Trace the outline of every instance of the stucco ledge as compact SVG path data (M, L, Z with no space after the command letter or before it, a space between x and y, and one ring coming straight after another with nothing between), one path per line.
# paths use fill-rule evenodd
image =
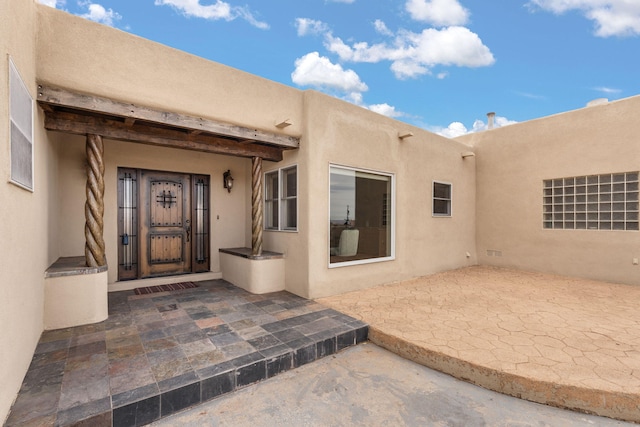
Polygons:
M96 323L106 320L108 316L108 266L94 267L84 267L84 257L67 257L58 259L45 273L44 286L45 290L44 311L44 329L48 330L64 328Z
M285 290L285 259L283 254L265 251L259 256L251 255L251 249L245 248L230 248L228 249L219 249L220 257L220 263L223 279L249 292L256 294L261 294L281 291Z

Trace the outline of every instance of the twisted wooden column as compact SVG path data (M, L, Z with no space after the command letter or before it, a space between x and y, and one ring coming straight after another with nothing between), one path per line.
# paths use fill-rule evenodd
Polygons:
M262 255L263 231L263 207L262 203L263 187L262 158L254 157L252 159L252 255L257 256Z
M103 156L104 150L102 138L100 135L89 134L86 140L86 153L88 166L87 171L85 215L85 237L86 241L85 248L85 256L87 267L97 267L106 265L105 246L103 234L104 224L103 220L104 208L104 163Z

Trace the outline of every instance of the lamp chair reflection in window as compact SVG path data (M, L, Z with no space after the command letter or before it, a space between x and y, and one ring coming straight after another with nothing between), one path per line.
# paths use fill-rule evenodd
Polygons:
M330 248L330 256L354 256L357 254L359 237L359 230L355 229L346 229L341 232L339 240L338 247Z

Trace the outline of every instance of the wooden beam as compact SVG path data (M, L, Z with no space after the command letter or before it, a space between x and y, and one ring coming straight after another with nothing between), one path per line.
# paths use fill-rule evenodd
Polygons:
M45 126L46 130L59 131L79 135L94 134L101 135L106 138L183 149L212 153L253 158L258 157L271 161L277 162L282 160L282 148L258 144L239 144L235 140L205 134L197 135L190 135L185 131L162 127L153 126L137 121L131 126L117 120L74 113L54 111L55 112L45 112Z
M170 112L166 112L100 97L76 93L65 90L44 85L38 85L38 102L44 105L48 104L56 106L89 111L97 113L129 118L178 127L184 129L211 133L218 135L244 139L250 139L262 143L276 146L285 149L294 149L299 148L299 138L262 131L196 117Z

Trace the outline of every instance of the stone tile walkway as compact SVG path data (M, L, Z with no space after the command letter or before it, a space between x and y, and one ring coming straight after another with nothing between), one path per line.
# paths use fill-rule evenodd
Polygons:
M640 287L614 284L543 274L488 267L471 267L403 282L321 299L321 303L366 322L370 326L369 340L409 359L489 389L533 401L640 423Z
M143 425L186 408L313 361L365 340L367 336L367 325L315 302L284 292L261 295L253 295L222 280L198 282L199 288L136 296L133 291L109 293L109 319L97 324L44 332L34 354L32 362L5 426L136 426Z

